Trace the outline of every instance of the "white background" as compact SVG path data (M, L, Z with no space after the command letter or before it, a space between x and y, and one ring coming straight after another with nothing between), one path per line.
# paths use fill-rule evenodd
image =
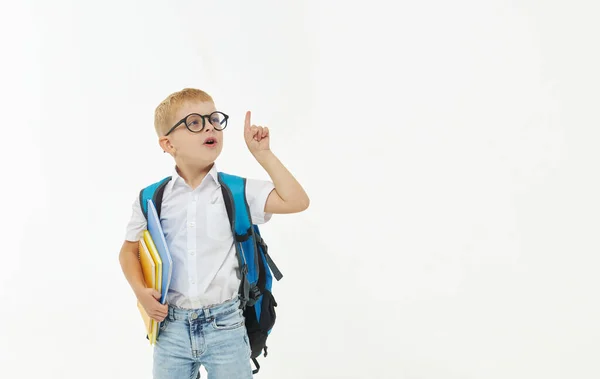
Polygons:
M277 216L261 229L285 278L275 285L279 316L259 378L413 378L417 379L600 378L599 275L600 181L598 177L600 122L599 6L594 1L322 1L138 1L39 1L3 1L0 10L0 95L2 142L2 259L0 278L0 378L150 378L152 356L134 298L117 261L132 203L140 188L169 174L174 161L159 148L153 128L153 109L170 93L189 86L204 89L214 97L218 108L232 115L218 168L249 177L269 178L247 150L242 137L244 111L253 110L253 123L270 126L272 150L298 178L311 197L311 207L304 214Z

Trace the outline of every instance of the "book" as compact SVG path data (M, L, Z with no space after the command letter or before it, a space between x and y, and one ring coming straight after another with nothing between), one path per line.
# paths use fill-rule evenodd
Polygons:
M139 240L139 252L138 256L140 263L146 287L156 289L157 283L157 269L155 261L146 243L144 238ZM137 306L145 325L148 338L152 344L154 338L156 321L150 318L139 301L138 300Z
M139 248L140 252L139 256L147 288L153 288L161 294L159 301L161 304L165 304L172 277L172 259L161 224L155 207L152 201L148 199L148 217L147 228L143 231L142 236L139 242ZM147 332L147 336L151 345L155 345L160 329L161 323L157 322L149 317L138 300L138 308L142 316Z
M165 304L172 277L172 259L166 240L157 211L152 201L148 199L148 216L147 229L155 245L157 251L162 263L161 276L160 280L161 282L161 298L160 300L161 304Z
M152 287L160 293L162 292L163 263L153 238L148 230L143 231L143 240L155 264L155 285ZM152 330L150 335L148 336L152 345L155 344L158 333L158 323L152 319Z

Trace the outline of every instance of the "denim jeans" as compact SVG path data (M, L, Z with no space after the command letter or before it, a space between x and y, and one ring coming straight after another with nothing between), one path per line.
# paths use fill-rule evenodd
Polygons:
M216 306L192 310L176 308L169 306L169 312L163 323L154 348L153 359L153 379L196 379L199 375L199 369L202 364L208 373L208 379L249 379L253 378L250 360L251 350L246 330L243 312L239 307L240 303L237 298Z

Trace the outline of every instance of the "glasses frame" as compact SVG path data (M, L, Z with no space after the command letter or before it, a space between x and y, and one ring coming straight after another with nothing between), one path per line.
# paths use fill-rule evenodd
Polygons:
M193 113L189 114L177 122L165 135L166 137L171 133L180 125L184 123L186 127L190 132L195 133L200 133L205 129L206 125L206 118L210 118L213 115L217 113L223 115L224 119L225 125L222 129L215 128L215 130L222 131L227 127L227 123L230 116L220 111L215 111L208 115L201 115L197 113ZM195 131L190 129L186 120L192 116L197 116L201 117L202 121L202 129Z

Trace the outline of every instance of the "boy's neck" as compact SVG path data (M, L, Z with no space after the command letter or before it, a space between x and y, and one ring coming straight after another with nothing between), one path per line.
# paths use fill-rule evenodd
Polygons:
M176 164L176 169L178 173L191 188L195 189L201 184L203 180L210 171L214 165L212 162L210 165L202 167L194 166L187 166L183 164Z

